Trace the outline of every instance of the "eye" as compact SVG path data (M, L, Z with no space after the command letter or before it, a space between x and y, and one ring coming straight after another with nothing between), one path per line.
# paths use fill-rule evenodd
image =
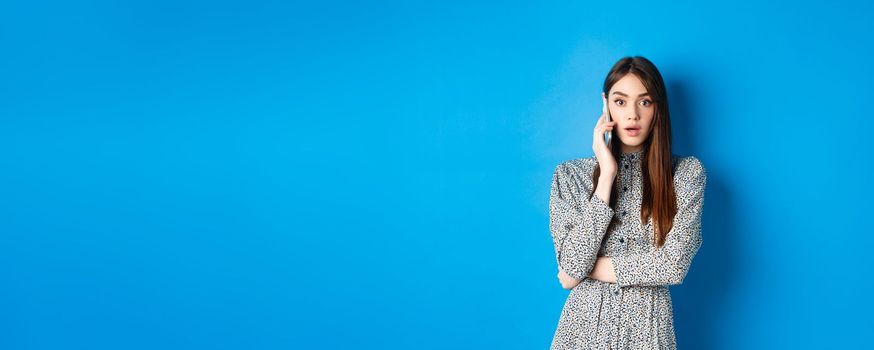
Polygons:
M650 106L652 103L652 101L647 99L643 100L640 102L645 106Z
M617 99L613 101L618 105L620 105L620 106L624 104L624 100L620 99Z

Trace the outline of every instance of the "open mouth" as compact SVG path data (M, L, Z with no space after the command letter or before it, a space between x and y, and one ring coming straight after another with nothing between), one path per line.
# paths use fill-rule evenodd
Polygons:
M626 131L628 135L633 136L638 136L640 133L640 128L632 127L628 128L625 128Z

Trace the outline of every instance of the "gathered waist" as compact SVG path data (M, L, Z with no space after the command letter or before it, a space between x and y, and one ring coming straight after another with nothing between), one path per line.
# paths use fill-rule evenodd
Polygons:
M622 299L625 294L630 294L634 296L651 296L670 297L669 287L665 285L651 286L632 285L623 287L618 284L589 278L584 278L578 285L573 288L571 292L590 294L594 292L602 293L614 298Z

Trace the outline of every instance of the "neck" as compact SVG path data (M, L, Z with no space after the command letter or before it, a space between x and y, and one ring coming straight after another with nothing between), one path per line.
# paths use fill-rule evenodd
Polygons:
M624 145L623 144L621 151L621 153L625 154L630 153L636 153L644 149L642 145L639 145L635 147L627 147Z

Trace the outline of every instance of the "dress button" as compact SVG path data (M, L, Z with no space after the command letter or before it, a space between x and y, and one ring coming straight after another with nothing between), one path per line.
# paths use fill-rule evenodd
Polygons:
M617 291L616 289L614 292L615 295L618 295L619 293L618 289Z
M621 214L622 214L624 217L627 213L624 209Z
M624 243L624 238L619 238L619 242L622 243Z
M630 167L628 166L630 165L626 164L623 166L627 169Z
M623 191L627 191L627 186L625 186L624 188L623 186Z
M565 229L569 231L573 229L574 225L569 223L565 225Z

